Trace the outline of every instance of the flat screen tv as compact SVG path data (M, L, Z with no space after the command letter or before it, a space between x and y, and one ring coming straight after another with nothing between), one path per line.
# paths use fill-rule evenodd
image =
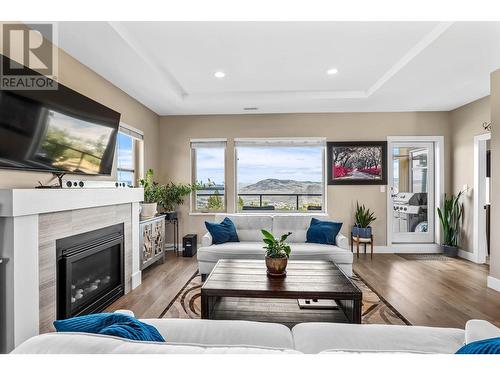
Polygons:
M119 113L59 83L57 90L0 90L0 168L46 172L59 174L110 175L113 163L116 140L120 119ZM33 76L38 74L32 71Z

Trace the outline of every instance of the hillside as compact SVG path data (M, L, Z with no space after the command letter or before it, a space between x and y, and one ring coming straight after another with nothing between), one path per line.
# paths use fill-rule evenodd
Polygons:
M290 180L270 179L265 179L253 184L240 188L240 193L283 193L298 194L302 193L315 194L320 194L322 191L321 183L319 182Z

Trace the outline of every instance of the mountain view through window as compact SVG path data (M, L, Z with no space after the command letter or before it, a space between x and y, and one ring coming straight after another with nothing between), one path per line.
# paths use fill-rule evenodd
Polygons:
M286 147L259 146L255 147L238 147L237 152L237 199L238 211L253 211L266 210L289 211L314 211L323 209L323 194L324 190L323 183L324 151L323 147Z

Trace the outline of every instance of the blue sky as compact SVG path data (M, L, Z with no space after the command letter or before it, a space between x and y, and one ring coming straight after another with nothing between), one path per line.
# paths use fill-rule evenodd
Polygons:
M217 184L224 184L224 148L198 148L196 151L197 181L203 183L207 183L209 179Z
M319 147L242 147L237 149L238 159L238 184L249 184L254 183L260 180L271 178L282 179L288 179L300 181L312 181L321 182L322 178L322 171L323 149ZM208 178L219 184L223 182L224 176L223 166L224 164L224 149L197 149L197 162L198 170L197 179L206 182Z
M129 136L118 132L118 144L117 142L118 150L118 168L132 169L133 164L132 161L132 138Z

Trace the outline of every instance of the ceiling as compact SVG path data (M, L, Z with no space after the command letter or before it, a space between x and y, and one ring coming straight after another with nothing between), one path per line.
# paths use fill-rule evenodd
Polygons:
M447 111L489 94L490 73L500 67L500 22L217 22L60 22L58 41L60 47L121 89L160 115L269 113L404 111ZM338 68L338 74L328 75L327 69ZM215 78L214 73L220 71L225 73L225 78Z

